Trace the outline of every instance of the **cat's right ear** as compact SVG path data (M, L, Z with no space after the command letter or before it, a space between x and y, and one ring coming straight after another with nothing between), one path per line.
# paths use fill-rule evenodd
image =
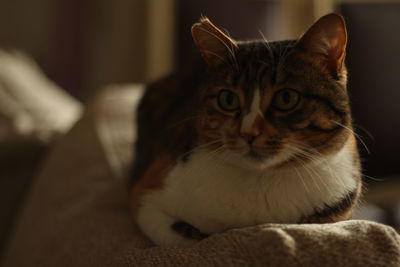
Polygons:
M346 52L347 34L345 22L342 16L333 13L324 16L314 23L311 27L300 39L297 46L310 55L318 62L320 63L321 67L327 69L333 76L340 76L344 69L344 61Z
M191 30L194 41L206 63L211 68L215 67L223 63L227 63L232 60L235 56L235 52L238 47L236 42L224 33L213 24L211 22L208 18L202 17L199 22L193 25Z

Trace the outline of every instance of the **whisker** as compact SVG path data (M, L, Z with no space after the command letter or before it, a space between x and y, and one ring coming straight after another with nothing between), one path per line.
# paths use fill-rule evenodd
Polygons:
M361 136L354 132L354 130L345 125L344 125L341 123L334 120L330 120L334 123L349 131L350 133L354 134L354 135L360 142L364 147L366 150L369 155L370 153L370 151L365 143L362 139Z
M317 172L316 174L314 170L314 175L311 171L310 168L308 168L306 164L299 159L296 160L299 160L300 164L305 171L306 169L306 172L308 172L312 181L316 187L320 192L323 192L320 186L317 181L318 181Z
M236 71L239 71L239 68L236 56L235 52L234 54L233 52L232 59L234 62L236 67ZM232 39L229 32L225 28L223 29L225 33L226 33L228 37ZM234 49L236 48L234 48L232 43L229 43L232 51L236 50Z
M308 188L305 182L303 177L300 173L297 168L293 166L293 167L295 171L299 177L307 193L310 193Z
M272 59L273 65L275 61L275 60L273 51L269 43L269 42L261 30L259 30L259 32L261 36L264 41L264 43L269 52L270 55Z
M201 165L197 165L197 167L191 168L187 168L185 169L185 173L186 175L191 176L192 173L201 174L202 174L206 171ZM224 150L224 145L222 145L207 153L206 159L211 159L217 155L223 148ZM211 164L217 164L217 161L210 161ZM196 149L196 148L192 150L192 151ZM208 142L207 144L209 144ZM203 145L202 147L204 147Z
M313 148L304 144L298 143L297 143L294 141L290 142L292 143L290 147L288 148L292 149L292 151L299 154L303 156L307 159L311 160L312 162L316 164L320 162L318 161L321 160L325 157Z
M214 146L222 141L222 138L215 140L210 142L199 145L197 145L192 149L180 155L178 158L182 158L191 153L199 150Z
M300 165L309 175L309 176L316 187L321 193L323 192L321 188L315 179L316 177L318 181L318 177L315 176L319 176L314 170L314 174L310 171L313 170L307 167L307 164L303 163L305 162L299 158L295 158L295 159ZM324 185L325 187L327 186L325 185ZM319 180L321 180L320 178Z
M385 179L373 177L362 173L362 176L366 178L370 179L374 181L380 182L384 182L385 180Z
M288 51L290 47L291 48L293 47L290 45L286 45L286 46L283 51L282 48L282 47L280 44L279 64L282 65L284 65L287 57L289 55Z
M333 180L334 181L341 184L344 188L345 186L345 184L344 183L337 174L332 168L329 162L327 161L326 156L321 155L321 154L313 148L299 142L293 142L298 144L296 145L298 146L302 146L307 148L310 152L315 151L313 152L320 155L318 158L325 164L325 165L328 170L329 175L330 175ZM346 162L341 162L340 167L345 168L345 170L351 171L351 170L353 167L353 165L345 163ZM311 156L311 157L316 158L316 157L312 155L312 153L308 153L302 149L301 148L297 148L297 149L302 151L302 153L311 154ZM309 159L312 160L314 159Z
M357 124L353 124L353 128L354 127L364 132L368 137L369 138L372 140L374 140L375 139L372 133L362 126Z
M331 167L324 157L320 158L315 157L314 155L298 147L292 145L288 147L288 148L294 152L300 154L315 164L319 163L321 159L325 162L328 169L329 169L329 173L333 179L338 181L341 183L343 182L339 179L335 179L335 177L337 178ZM314 178L311 174L310 172L313 171L315 175L315 179L316 177L322 184L326 189L328 186L327 184L318 172L317 172L312 168L307 168L306 163L302 160L301 159L296 157L295 160L296 160L301 164L304 169L309 169L309 173L311 177L311 178L316 185L318 187L319 187L317 183L315 182Z

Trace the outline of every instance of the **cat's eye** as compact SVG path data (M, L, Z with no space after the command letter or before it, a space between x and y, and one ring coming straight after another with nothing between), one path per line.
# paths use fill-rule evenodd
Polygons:
M240 108L240 104L239 97L233 92L229 90L221 90L218 95L218 103L219 107L225 111L232 112L237 110Z
M275 95L273 101L273 105L277 110L282 111L288 111L292 110L297 107L300 102L301 98L301 96L299 92L293 89L287 88L278 91Z

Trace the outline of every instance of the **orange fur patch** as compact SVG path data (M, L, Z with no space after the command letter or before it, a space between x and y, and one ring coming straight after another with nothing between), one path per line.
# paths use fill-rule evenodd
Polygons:
M173 163L173 157L169 154L162 154L156 158L153 162L145 172L143 176L139 178L137 182L133 187L131 191L131 207L135 216L137 215L137 212L140 207L140 202L143 196L151 191L156 190L162 189L164 179L167 173L167 170L171 167Z

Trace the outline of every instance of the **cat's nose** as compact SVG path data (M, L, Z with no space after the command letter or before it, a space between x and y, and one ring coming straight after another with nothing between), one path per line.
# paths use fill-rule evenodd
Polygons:
M257 137L261 134L261 131L259 129L255 128L254 128L247 131L243 131L241 132L241 136L248 144L252 144Z
M250 114L249 116L244 118L240 129L240 134L243 139L249 144L252 144L256 138L262 134L264 124L264 120L260 114L258 114L254 117L253 118Z

